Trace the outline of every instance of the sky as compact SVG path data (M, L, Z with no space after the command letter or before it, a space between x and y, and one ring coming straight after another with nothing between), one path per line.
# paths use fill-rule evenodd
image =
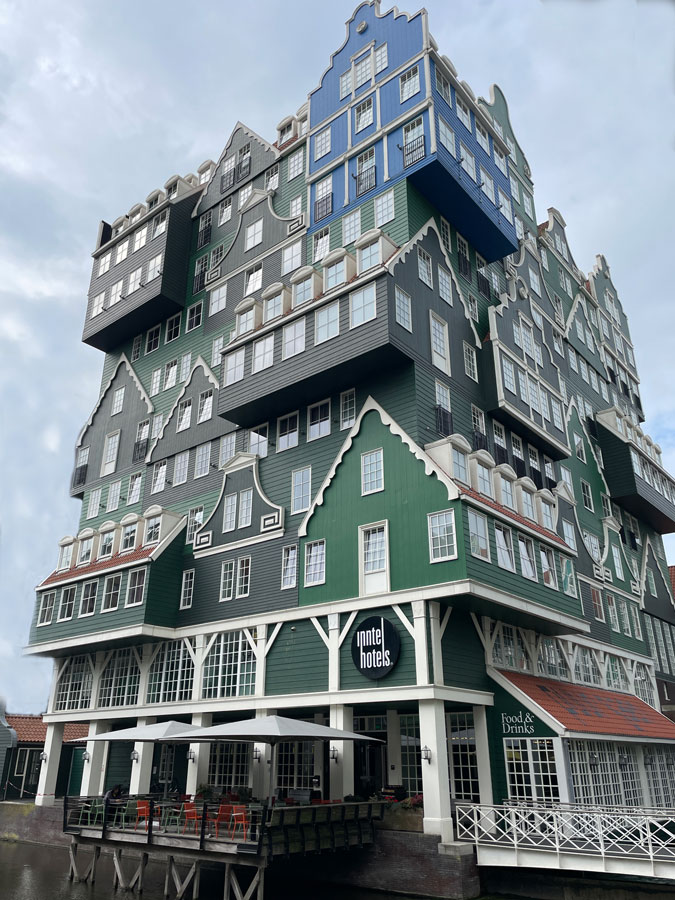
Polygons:
M97 399L104 354L80 343L94 245L100 219L111 222L174 174L193 172L208 157L217 160L237 119L272 141L278 121L299 109L344 38L344 24L356 6L347 0L227 3L204 0L189 7L173 0L68 1L56 7L50 0L0 0L0 472L0 692L12 712L41 712L47 707L52 661L22 656L35 601L34 588L56 565L58 539L77 530L79 502L68 497L75 439ZM538 222L545 221L550 205L562 212L575 262L589 272L599 252L606 256L629 322L636 353L647 432L662 445L665 464L675 473L675 299L671 272L675 191L675 4L660 0L428 0L430 27L439 47L478 96L487 96L494 81L505 91L515 132L532 169ZM665 538L669 560L675 564L675 536Z

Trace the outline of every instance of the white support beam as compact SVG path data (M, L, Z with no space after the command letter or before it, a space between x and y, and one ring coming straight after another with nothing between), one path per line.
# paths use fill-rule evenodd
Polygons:
M432 667L433 673L432 684L444 684L444 676L441 641L442 639L442 628L440 618L440 604L436 601L431 601L428 605L429 610L430 632L430 637L432 657Z
M480 804L492 805L493 801L492 783L486 710L486 706L473 706L473 715L476 749L476 762L478 774Z
M211 744L196 742L190 744L189 750L194 752L194 760L188 760L188 766L186 782L186 794L195 795L199 786L208 782L208 772ZM200 727L210 727L212 720L212 713L197 713L192 715L192 725Z
M428 648L426 607L426 601L415 601L411 604L413 615L413 620L415 647L416 679L416 683L419 685L429 684L429 671Z
M89 759L84 761L81 785L81 796L92 796L100 794L105 774L105 764L107 757L106 749L109 743L105 741L88 741L86 749ZM110 731L110 721L103 719L90 722L89 727L89 738Z
M430 759L421 761L424 804L423 830L429 834L440 834L442 843L450 843L453 839L453 826L451 816L451 805L447 745L447 735L444 703L439 700L420 700L419 705L420 742L423 749L428 748L430 752Z
M329 763L330 779L330 799L337 800L354 793L354 748L353 741L332 741L330 746L337 748L337 762L331 759ZM330 705L330 727L346 730L353 731L353 708L341 705Z
M138 760L132 762L129 791L132 796L149 793L152 777L152 767L155 744L149 741L140 741L134 743L134 749L138 754ZM142 717L137 719L137 727L155 724L157 717Z
M45 759L41 761L41 765L35 802L35 806L54 806L55 792L62 747L64 727L63 723L47 725L44 749Z

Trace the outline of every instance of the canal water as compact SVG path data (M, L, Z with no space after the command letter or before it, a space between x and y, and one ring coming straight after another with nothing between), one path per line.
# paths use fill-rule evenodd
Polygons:
M113 891L112 861L103 855L98 863L96 885L78 884L68 879L68 848L20 843L0 842L0 900L121 900L125 897L132 898L140 895ZM292 896L287 885L276 884L271 877L265 885L265 900L339 900L401 900L400 897L342 887L293 885ZM148 865L142 900L163 900L164 871L158 866ZM204 870L201 884L201 900L222 900L222 871ZM131 860L127 864L131 869Z

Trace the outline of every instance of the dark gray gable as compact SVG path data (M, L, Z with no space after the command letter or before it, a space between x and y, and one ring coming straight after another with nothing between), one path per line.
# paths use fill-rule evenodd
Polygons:
M282 536L284 523L284 508L271 502L264 493L261 487L258 474L258 459L257 455L239 452L224 467L223 483L220 495L212 514L195 535L194 551L210 548L228 548L234 544L241 544L251 540L255 542ZM240 516L240 493L248 489L252 489L252 504L250 524L239 528ZM236 515L235 526L232 530L224 531L224 515L228 497L236 496Z
M178 395L160 434L151 448L147 462L156 462L214 439L231 430L231 426L217 416L218 379L200 355L195 363L189 376L182 390ZM213 390L211 419L197 425L197 421L200 393ZM181 401L191 399L191 426L183 431L177 432L178 417Z
M668 621L673 621L675 612L672 598L663 576L661 568L650 544L647 544L646 555L646 564L653 572L657 595L655 598L651 593L645 572L644 595L644 611Z

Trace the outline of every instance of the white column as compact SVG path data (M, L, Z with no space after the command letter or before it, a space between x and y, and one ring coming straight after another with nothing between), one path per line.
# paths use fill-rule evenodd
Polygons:
M198 786L208 782L208 769L211 744L207 742L203 743L196 742L190 744L189 750L194 752L194 760L189 759L187 764L186 793L192 795L196 794ZM192 717L192 725L202 727L210 727L212 720L212 713L195 713Z
M340 647L339 643L340 625L340 618L338 614L329 614L328 619L328 636L329 640L328 653L328 691L339 691L340 667Z
M129 792L132 796L149 793L152 776L152 767L155 744L150 741L140 741L134 743L134 749L138 754L138 761L132 761ZM136 726L141 727L154 724L157 717L139 717Z
M440 604L436 601L431 601L429 605L430 633L432 659L433 683L441 685L444 684L444 677L442 655L440 623Z
M387 709L387 760L388 770L386 774L386 785L393 786L402 785L402 764L400 722L399 712L395 710Z
M55 723L47 725L46 737L44 747L44 752L47 756L46 760L42 760L35 802L36 806L54 806L54 797L62 747L64 723Z
M335 747L338 752L337 763L331 759L329 763L330 779L330 799L342 799L346 796L354 793L354 747L352 741L330 741L330 747ZM353 730L353 708L341 705L330 705L330 727L351 731Z
M492 805L493 801L493 795L492 786L486 711L486 706L473 706L473 713L476 747L476 760L479 784L479 798L481 804Z
M267 624L257 626L256 655L255 695L263 697L265 692L266 656L267 634Z
M570 789L570 784L567 760L567 754L561 737L552 738L553 746L560 803L569 803L572 799Z
M81 796L92 796L100 794L105 772L105 768L107 741L87 741L86 752L89 756L89 760L84 762L81 786ZM106 720L90 721L88 737L92 737L110 731L110 723Z
M323 784L324 761L324 756L326 749L324 741L316 741L314 744L314 764L313 775L319 778L319 788L322 792L322 797L327 798L327 794L325 790L327 786ZM322 712L314 712L314 722L320 725L324 725L324 717Z
M428 747L431 753L430 761L422 760L421 764L424 801L424 812L423 827L425 833L440 834L442 842L447 843L453 840L447 746L446 725L444 703L440 700L419 700L420 739L421 747Z
M271 745L263 743L255 743L253 746L253 753L251 765L251 777L249 781L252 790L253 796L264 802L267 800L270 790L270 780L273 776L271 770ZM276 710L266 709L258 709L256 712L256 718L262 718L276 714ZM259 760L256 762L254 757L256 749L259 753Z
M200 702L201 698L203 674L203 670L206 653L207 636L203 634L195 635L195 644L194 653L195 657L194 666L192 694L192 701L196 703Z
M425 601L413 601L411 605L413 614L414 637L415 645L416 679L417 685L425 685L429 683L428 646L426 622L426 605Z

